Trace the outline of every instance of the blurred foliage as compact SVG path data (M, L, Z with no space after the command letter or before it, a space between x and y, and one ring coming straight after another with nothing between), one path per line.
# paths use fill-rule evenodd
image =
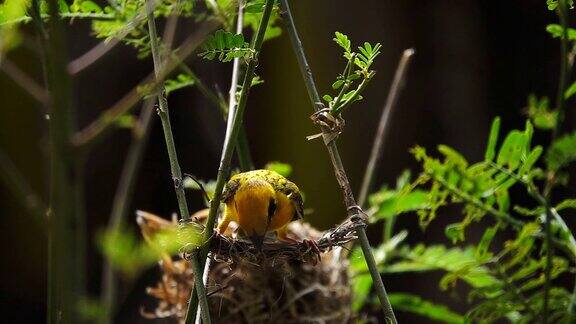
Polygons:
M112 264L117 269L126 275L133 276L145 268L157 263L161 259L175 255L181 251L184 246L187 250L199 247L202 242L201 228L193 226L179 226L175 225L159 229L150 235L146 235L144 230L144 241L137 235L129 230L124 226L114 230L109 230L102 232L98 235L97 242L102 252Z
M568 289L546 282L547 258L543 241L543 228L547 209L556 212L575 207L574 198L567 198L551 209L544 204L537 183L542 181L547 173L556 172L575 161L576 143L572 134L555 139L548 148L530 145L534 130L529 121L524 130L511 130L500 140L500 119L496 118L492 124L483 161L471 163L457 151L445 145L437 146L442 158L431 157L423 147L416 147L411 151L422 166L422 174L411 183L409 173L402 174L394 191L384 187L370 197L370 217L373 222L389 221L398 215L415 210L423 230L435 219L440 208L450 205L459 205L462 212L462 221L445 226L445 234L452 243L466 243L466 248L419 244L413 247L401 244L398 234L375 249L376 260L382 273L423 272L442 270L446 273L438 283L442 290L454 288L460 280L469 286L468 300L472 305L463 318L455 317L442 306L433 307L424 303L422 308L411 306L419 304L419 299L400 299L406 304L396 304L397 308L413 312L442 322L496 322L504 320L523 323L539 321L544 301L543 286L551 285L548 297L549 319L565 323L575 319L569 309L572 296ZM551 256L550 281L567 272L574 257L574 238L559 216L552 221L552 239L567 247L565 254ZM356 298L354 309L361 309L367 301L371 287L371 280L357 250L351 255L352 268L356 274L353 285ZM465 235L466 229L486 216L492 216L495 225L486 228L479 242L473 244ZM531 208L511 201L509 191L515 186L523 189L540 206ZM515 232L515 238L507 241L500 247L492 246L493 239L504 230ZM539 159L545 153L546 159Z
M464 318L463 316L452 311L445 306L436 304L429 301L424 300L418 296L404 293L393 293L389 295L390 301L394 309L413 313L444 323L464 323Z
M464 244L466 247L428 246L421 244L413 246L404 245L397 235L385 240L375 251L381 251L377 260L381 273L444 271L444 275L438 283L441 290L453 289L460 282L466 282L470 307L464 316L455 315L443 306L428 304L417 297L393 298L395 308L411 312L442 322L503 322L524 323L541 321L567 323L575 321L576 293L554 281L574 266L576 251L576 239L558 212L576 207L575 197L565 196L554 205L550 202L552 188L568 183L569 175L566 168L576 161L576 132L555 136L560 123L558 108L551 108L549 98L530 95L525 110L528 117L524 130L512 130L505 133L501 141L501 119L495 118L489 133L483 161L471 163L456 150L446 145L438 145L439 158L429 155L426 149L416 146L411 151L422 168L422 172L414 181L410 181L410 174L406 172L399 178L395 190L385 186L371 196L369 213L372 222L385 221L387 229L394 225L395 216L415 210L423 231L438 217L438 209L453 205L460 206L462 220L445 226L445 236L454 244ZM353 308L359 311L370 299L371 279L366 274L365 265L357 260L357 249L351 256L352 267L355 271L353 286L356 301ZM553 38L561 38L565 32L572 48L567 59L572 62L576 45L576 30L552 23L545 28ZM483 234L479 242L471 242L465 233L468 227L488 216L492 218L493 224L483 230ZM535 127L540 130L549 131L554 135L548 146L531 145ZM521 190L534 200L530 203L511 200L510 190ZM513 232L515 238L507 240L500 247L492 244L496 236L504 231ZM560 89L560 100L568 100L576 94L576 82L564 89ZM558 10L558 1L547 0L549 10ZM339 42L347 46L346 38L339 37ZM558 252L548 249L547 244L553 244ZM549 223L550 231L544 230Z

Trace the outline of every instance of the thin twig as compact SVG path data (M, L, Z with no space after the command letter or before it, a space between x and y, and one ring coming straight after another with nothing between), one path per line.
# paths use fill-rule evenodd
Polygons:
M182 175L174 142L170 121L168 104L165 96L164 81L159 81L156 90L156 94L158 102L158 107L157 112L161 120L164 133L173 181L179 208L180 216L181 220L188 220L190 216L188 208L182 179ZM153 0L147 0L146 5L151 48L153 59L156 80L160 80L160 74L163 70L164 62L164 57L161 57L160 48L158 41L154 16L154 7Z
M495 209L485 205L479 200L471 196L466 193L459 190L451 185L443 179L439 177L432 174L428 174L434 181L441 185L445 188L451 193L455 196L459 198L468 202L477 208L482 210L487 213L490 214L496 218L509 224L516 229L520 229L524 224L523 222L514 218L509 214L505 212L501 211Z
M315 85L311 69L307 62L303 47L298 35L287 0L281 0L281 10L287 26L287 31L290 37L293 49L296 55L302 75L303 75L310 99L313 105L314 111L319 112L324 108ZM364 256L370 270L371 276L375 286L378 297L379 297L386 320L392 323L397 323L394 313L391 306L381 277L376 266L369 242L363 226L360 226L355 230L361 243ZM365 221L360 209L357 205L336 145L334 140L324 141L332 162L337 180L343 192L345 205L346 205L349 218L354 219L358 218ZM327 127L322 126L323 139L326 139L330 131Z
M238 138L236 146L240 167L242 171L247 171L254 168L247 140L245 129L242 125ZM233 61L233 65L230 89L229 90L228 111L234 111L228 115L234 116L237 104L237 93L240 70L240 58L236 57ZM238 11L236 25L236 34L242 34L243 28L243 8L244 4L242 0L238 0ZM227 130L232 127L232 119L228 118L227 123Z
M228 119L228 108L225 101L204 84L204 82L192 71L188 65L181 61L179 61L179 67L192 78L194 85L214 107L220 110L225 121ZM243 171L254 169L253 163L248 144L247 136L243 125L242 124L238 137L236 150L237 152L240 168ZM176 54L172 54L175 60L177 60Z
M72 76L79 73L96 62L121 42L121 38L112 38L114 39L106 40L102 41L82 55L69 63L67 67L68 71Z
M170 122L170 118L167 101L165 95L164 82L160 81L157 86L156 90L158 102L158 114L161 120L169 159L172 176L180 213L180 219L184 221L190 220L190 216L188 208L182 179L182 175L177 155ZM146 5L151 48L153 58L156 81L160 80L160 74L163 69L165 56L161 57L153 11L154 7L153 0L147 0ZM198 277L201 283L202 279L201 271L202 267L198 265L197 255L193 255L192 262L195 267L194 277ZM202 317L210 319L209 310L207 307L202 307ZM203 284L202 287L197 287L198 294L205 294L199 297L200 299L206 298Z
M200 259L198 254L196 251L190 260L192 264L192 267L194 275L194 286L198 293L199 303L200 312L202 320L204 324L210 324L211 320L209 310L208 301L205 288L205 284L203 280L203 276L198 274L203 274L203 268L199 260Z
M374 140L368 163L366 167L358 199L358 205L364 208L369 193L372 187L374 175L374 173L380 161L385 141L389 127L388 126L392 110L396 104L404 84L405 79L411 59L415 53L414 49L406 49L403 53L396 70L393 81L391 86L384 106L382 112L377 131Z
M20 203L43 229L47 222L46 215L48 208L42 199L32 189L22 174L4 151L0 149L0 177L4 182L6 188L12 192L14 196L18 199Z
M129 112L140 100L140 99L148 94L144 89L155 89L172 72L178 67L178 61L186 60L203 41L208 35L218 27L219 23L213 20L210 20L203 23L198 27L197 32L186 39L182 46L177 49L178 56L178 60L167 60L156 77L154 73L151 74L125 95L115 104L104 112L94 121L72 137L72 142L75 147L79 149L85 149L103 138L113 127L116 120L124 114Z
M155 99L149 99L144 102L140 118L134 128L132 142L128 151L116 192L108 225L108 230L112 232L118 230L128 214L128 209L132 200L137 173L140 168L142 157L145 151L153 121ZM114 313L117 290L117 279L113 270L112 265L108 260L105 260L103 274L102 303L106 311L106 316L105 321L111 324ZM179 16L175 15L170 17L167 22L162 39L167 50L171 49Z
M129 34L146 19L146 10L143 6L138 13L129 21L124 26L120 31L115 34L114 38L104 40L73 61L68 64L68 72L73 75L80 73L83 70L95 63L117 45ZM155 2L154 5L154 9L159 4Z
M245 131L243 125L242 125L237 142L236 149L238 156L240 167L243 172L253 168ZM235 113L237 102L236 98L240 71L240 59L235 57L233 64L227 113L228 112L232 117ZM236 23L236 34L242 34L243 30L243 7L244 5L242 0L238 0L238 9ZM203 282L206 286L209 277L211 260L207 260L204 266L203 277ZM226 132L232 128L233 117L226 120L226 111L224 111L224 117L226 121ZM199 324L199 318L198 316L195 323ZM222 100L218 100L219 103L222 103Z
M256 33L251 43L251 48L256 54L249 62L245 73L241 92L235 115L230 115L230 110L228 118L232 120L232 127L227 129L221 158L218 171L214 195L210 204L209 214L206 223L206 228L203 235L203 240L207 242L212 238L223 189L230 172L232 155L242 123L243 117L255 70L258 63L258 58L274 2L274 0L266 0L263 14ZM185 323L189 324L194 323L198 304L197 295L192 291ZM208 245L200 251L201 267L204 267L206 258L208 254Z
M11 61L5 58L0 61L0 69L31 96L40 103L45 104L47 103L49 96L48 92L40 85L33 79L23 71L15 64Z

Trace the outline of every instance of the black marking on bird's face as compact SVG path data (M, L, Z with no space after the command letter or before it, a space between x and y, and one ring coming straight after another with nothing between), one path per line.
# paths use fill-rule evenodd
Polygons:
M276 199L271 198L269 202L268 209L268 221L270 222L275 213L277 208L277 204L275 200Z

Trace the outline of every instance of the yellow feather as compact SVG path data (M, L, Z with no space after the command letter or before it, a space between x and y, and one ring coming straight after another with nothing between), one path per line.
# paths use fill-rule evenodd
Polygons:
M276 231L280 239L286 239L285 229L289 222L300 215L303 207L301 197L297 186L282 176L275 172L267 170L256 170L235 175L229 181L224 192L225 208L224 216L218 226L218 233L224 233L230 221L235 221L249 238L262 237L268 232Z

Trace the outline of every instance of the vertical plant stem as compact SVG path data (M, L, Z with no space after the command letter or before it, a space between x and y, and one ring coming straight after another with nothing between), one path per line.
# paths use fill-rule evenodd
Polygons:
M157 89L158 109L158 114L161 120L170 163L171 172L179 208L180 216L182 220L190 220L190 215L187 205L180 166L178 160L172 132L167 101L164 88L164 82L160 82ZM153 0L146 0L146 8L150 38L150 42L154 65L155 76L159 79L163 64L160 54L160 48L157 35L153 9L154 5Z
M194 84L198 89L214 107L218 108L222 112L224 120L228 120L227 114L228 108L225 101L218 96L205 85L202 81L183 61L179 61L179 65L184 72L191 76L195 83ZM242 124L238 137L236 150L238 157L240 168L243 171L248 171L254 169L254 167L249 148L248 141L243 124ZM173 55L174 59L177 59L176 55ZM242 28L241 30L236 33L242 33ZM234 97L235 104L236 106L236 98ZM237 85L237 78L236 83Z
M238 157L240 167L243 172L248 171L254 168L253 165L244 126L242 125L238 135L236 150ZM232 117L235 113L237 102L236 98L238 85L240 65L240 59L236 57L233 61L233 65L229 95L228 107L227 111ZM242 0L238 0L238 8L236 26L236 34L242 34L243 28L243 8L244 4ZM209 271L211 260L207 258L203 271L203 284L207 286L209 275ZM233 118L225 118L227 125L226 130L230 129ZM199 324L199 318L197 317L196 323ZM219 104L224 100L218 100Z
M123 221L125 221L128 210L132 200L137 174L140 169L142 158L147 146L149 136L153 123L154 107L156 99L148 99L144 102L140 118L132 131L132 142L128 151L116 192L108 225L108 231L118 231ZM109 261L105 259L103 273L102 303L106 312L104 322L112 324L117 300L117 278ZM169 17L166 25L163 38L167 52L171 50L177 24L178 15Z
M242 171L247 171L254 168L249 149L248 141L244 126L242 124L237 141L236 148L239 164ZM235 115L237 100L236 100L241 63L239 58L235 58L233 61L233 66L231 79L231 83L229 91L228 111L234 111L229 115L231 116ZM236 34L242 34L243 28L243 8L244 4L242 0L238 0L238 9L236 25ZM227 128L228 130L231 126L232 119L228 118L227 123Z
M64 27L60 19L49 19L48 28L43 28L43 20L36 21L42 39L46 57L46 79L51 97L49 108L50 173L50 208L48 215L48 250L48 323L79 323L80 319L77 307L79 298L84 297L84 245L85 235L82 200L81 161L71 154L70 139L74 129L74 112L71 101L71 82L66 70L67 59ZM58 17L58 1L50 0L47 5L51 17ZM40 3L35 1L34 8L40 8Z
M191 259L192 267L194 274L194 286L198 293L197 295L199 299L199 305L201 317L204 324L210 324L211 322L209 311L208 299L205 289L205 285L202 275L196 275L203 273L203 267L200 263L200 258L198 253L194 253Z
M186 221L190 219L190 215L188 209L182 179L181 170L178 161L170 124L168 107L164 87L164 83L161 82L157 91L157 95L159 106L158 113L161 119L165 137L172 175L182 221ZM153 0L146 0L146 7L150 39L156 77L158 78L162 67L162 59L160 56L160 47L158 42L153 9L154 7ZM194 268L194 277L202 283L202 265L199 264L198 255L194 254L191 261ZM202 307L202 316L205 320L205 322L210 323L210 316L208 307ZM196 293L204 295L197 297L204 300L206 299L203 283L196 287Z
M398 100L400 92L401 92L411 59L415 53L414 49L406 49L403 53L395 73L393 81L391 86L384 106L382 112L377 131L374 140L368 163L366 167L359 195L358 202L359 206L364 207L369 193L371 190L375 171L380 161L388 129L389 122L392 111Z
M568 34L567 11L567 0L559 0L557 9L560 22L563 30L562 33L560 51L560 67L556 102L557 114L556 124L552 131L552 136L551 143L563 132L564 111L565 101L564 96L566 85L568 61ZM548 322L549 293L551 277L553 252L551 226L552 217L550 209L550 196L552 185L552 180L548 180L546 186L551 189L545 191L546 211L545 225L546 245L546 261L543 310L544 323ZM569 313L573 310L576 303L576 282L575 284L569 307Z
M546 255L545 276L543 298L543 306L542 315L544 324L548 323L549 303L549 292L552 278L551 277L553 252L552 239L551 226L552 216L550 210L550 206L547 200L545 206L545 237Z
M316 88L311 69L308 63L292 17L289 5L287 0L281 0L281 10L286 22L286 28L291 40L292 46L297 58L301 72L305 81L309 96L315 111L320 111L323 107L320 97ZM362 250L366 261L379 298L382 306L383 312L387 322L393 323L397 323L396 319L388 298L384 285L377 268L365 230L364 226L359 226L356 231L361 244ZM361 219L365 222L364 216L360 213L360 209L356 204L352 190L334 140L325 142L328 152L334 168L336 178L342 190L349 217L357 217ZM330 131L323 127L323 135Z
M227 129L218 171L214 195L210 203L210 207L203 235L203 239L206 243L204 248L200 252L201 269L205 265L209 247L209 242L214 232L214 227L216 220L223 189L230 172L232 156L242 122L251 85L255 70L258 63L258 58L274 2L274 0L266 0L264 11L256 33L251 43L251 48L255 54L253 58L249 60L242 85L242 89L235 114L230 116L230 110L228 117L232 121L231 126ZM193 290L190 299L186 320L186 324L192 324L195 320L198 303L197 297Z
M559 0L557 9L560 22L563 30L560 40L560 67L558 85L557 95L556 99L557 117L556 125L552 131L552 141L562 133L562 126L564 119L564 108L565 104L564 96L566 85L568 61L568 34L567 11L567 5L566 0Z

